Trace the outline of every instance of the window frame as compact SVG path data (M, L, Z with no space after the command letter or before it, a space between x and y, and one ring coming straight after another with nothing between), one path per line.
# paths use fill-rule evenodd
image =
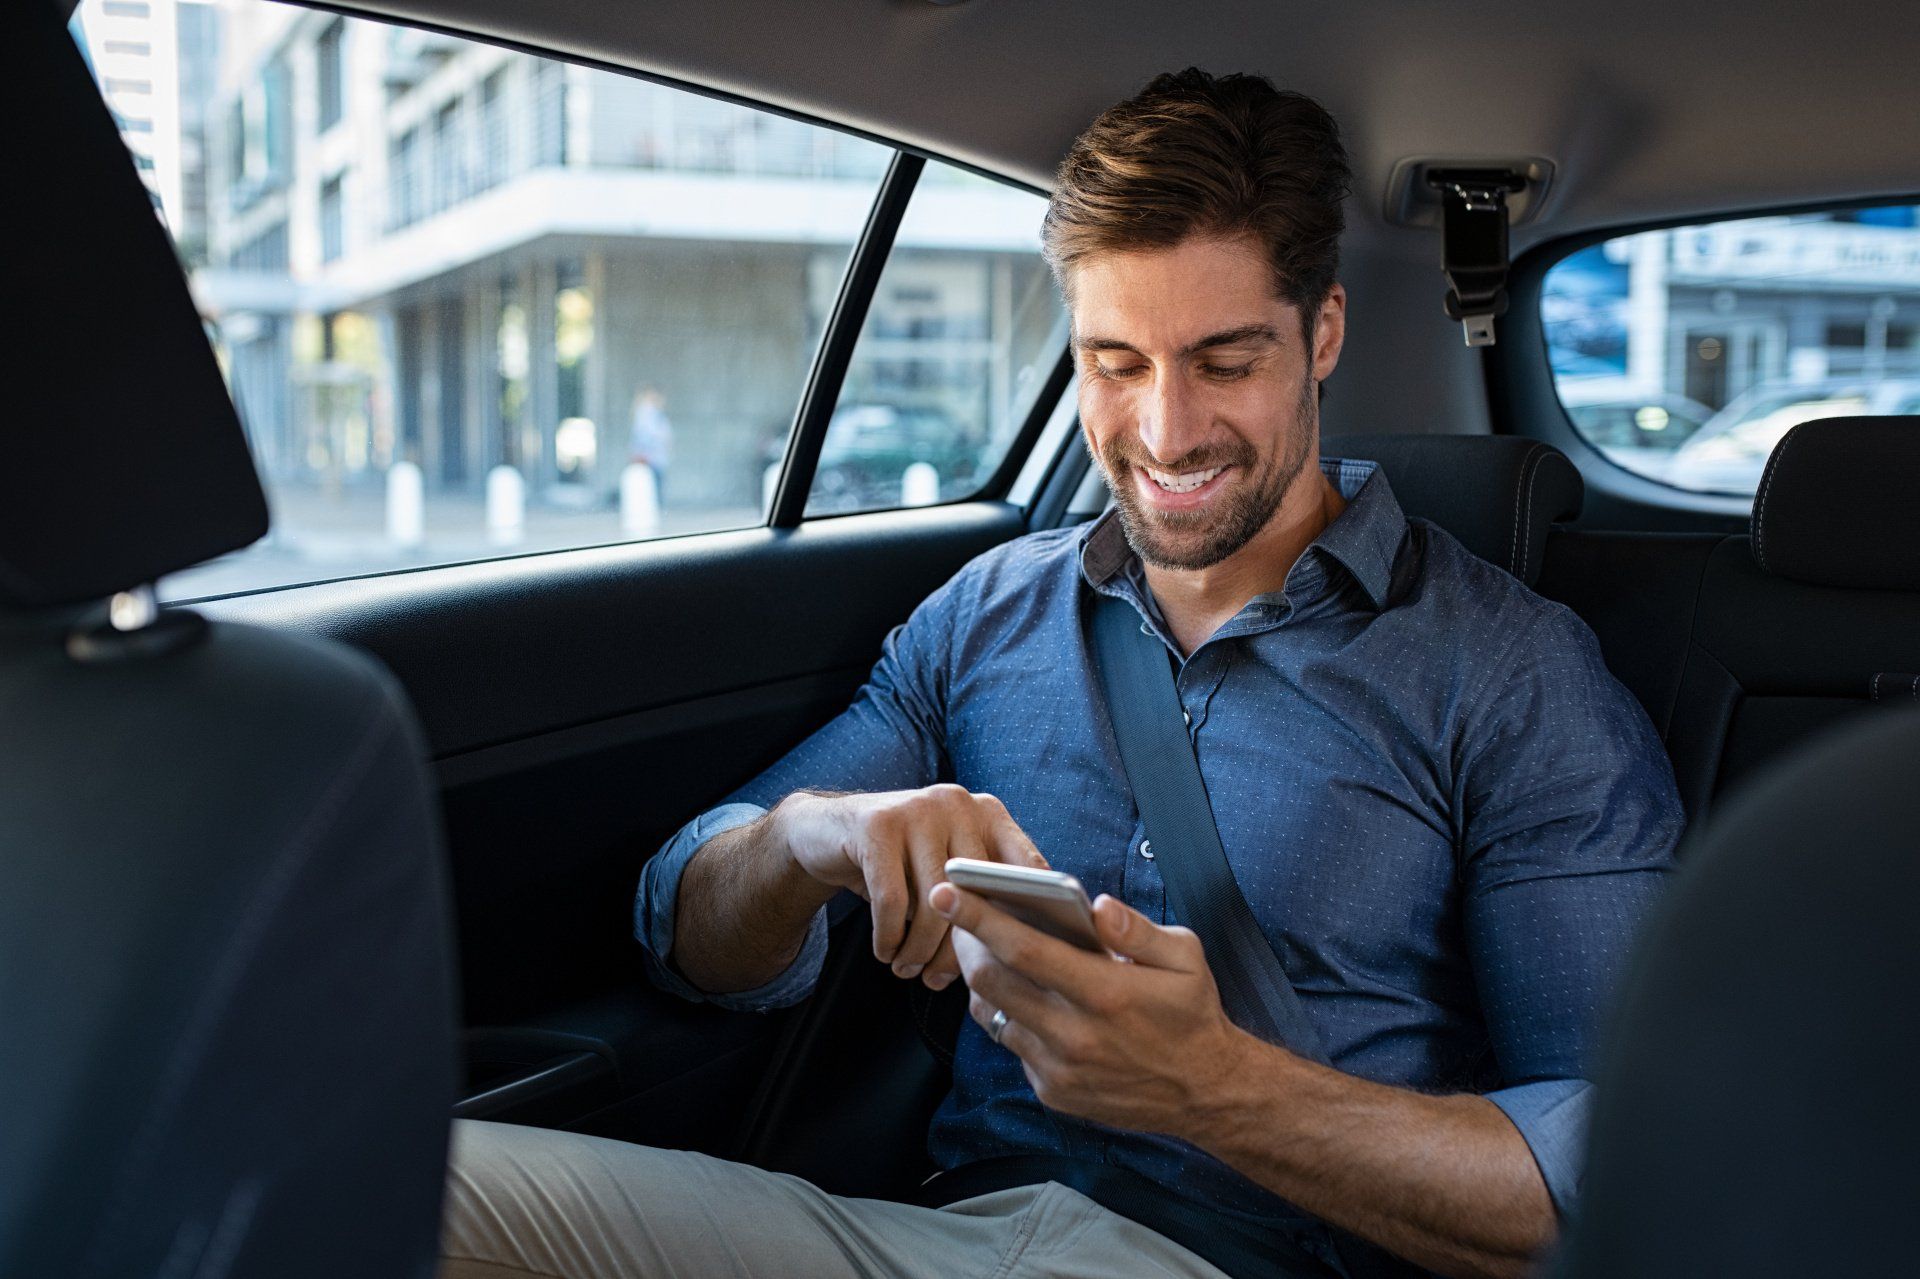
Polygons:
M1746 532L1754 498L1683 490L1631 471L1606 457L1577 430L1560 397L1552 370L1541 305L1546 278L1551 269L1575 253L1610 240L1646 232L1765 217L1804 215L1920 204L1920 194L1879 195L1705 211L1586 230L1533 245L1513 261L1508 280L1509 309L1500 324L1498 343L1484 353L1483 371L1494 432L1537 439L1561 449L1579 469L1588 492L1581 523L1593 526Z

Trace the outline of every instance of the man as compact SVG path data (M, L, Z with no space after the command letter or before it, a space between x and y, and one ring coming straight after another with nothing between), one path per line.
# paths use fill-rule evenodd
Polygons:
M1644 713L1607 673L1586 627L1426 523L1406 519L1372 465L1318 459L1318 389L1337 364L1346 318L1335 258L1348 170L1333 122L1317 105L1256 78L1189 72L1162 77L1097 120L1065 159L1043 234L1072 313L1085 440L1112 484L1117 509L1088 527L1026 536L974 560L896 630L856 704L722 806L686 827L644 870L636 926L658 981L690 997L760 1009L804 998L821 968L826 900L848 888L872 903L875 957L936 989L964 975L971 1006L930 1148L943 1168L1012 1168L1014 1181L942 1210L830 1197L800 1182L694 1155L487 1125L462 1126L447 1251L495 1265L448 1274L1220 1274L1206 1259L1085 1195L1019 1167L1090 1167L1145 1181L1215 1225L1187 1242L1234 1265L1227 1238L1269 1240L1265 1264L1284 1274L1521 1274L1549 1242L1575 1191L1591 1027L1634 926L1655 894L1682 822L1670 770ZM1087 617L1097 594L1122 598L1167 648L1225 851L1249 906L1289 972L1332 1065L1316 1065L1229 1022L1194 934L1167 923L1167 897L1115 749L1088 649ZM951 855L1054 865L1099 891L1095 921L1115 960L1073 950L940 880Z

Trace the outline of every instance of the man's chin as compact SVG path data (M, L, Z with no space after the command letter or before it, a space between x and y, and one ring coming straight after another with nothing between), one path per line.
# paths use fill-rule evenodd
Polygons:
M1211 515L1203 521L1182 517L1169 518L1161 513L1123 507L1120 512L1122 525L1129 544L1139 558L1150 567L1173 570L1193 570L1211 567L1227 558L1238 548L1227 536L1223 520Z

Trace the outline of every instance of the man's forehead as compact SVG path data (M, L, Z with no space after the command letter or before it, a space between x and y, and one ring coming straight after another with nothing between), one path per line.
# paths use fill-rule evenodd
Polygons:
M1072 267L1071 307L1075 341L1085 349L1117 348L1161 352L1186 351L1230 333L1243 341L1277 341L1299 325L1295 307L1275 292L1271 270L1254 240L1238 238L1194 238L1165 249L1117 250L1088 254Z

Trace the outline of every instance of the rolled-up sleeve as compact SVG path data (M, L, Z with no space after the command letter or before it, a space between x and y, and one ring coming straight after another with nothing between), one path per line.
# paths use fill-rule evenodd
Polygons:
M1578 1196L1593 1089L1587 1080L1559 1079L1521 1085L1485 1094L1488 1100L1496 1104L1520 1132L1534 1158L1558 1215L1565 1217L1571 1212Z
M1495 669L1466 743L1462 838L1464 913L1469 953L1499 1072L1500 1088L1488 1094L1526 1138L1557 1209L1565 1215L1576 1199L1591 1086L1585 1081L1592 1044L1630 945L1663 885L1684 822L1670 763L1643 709L1607 669L1591 632L1570 611L1550 604L1521 629Z
M675 971L669 961L673 946L679 884L687 866L699 849L716 836L751 823L768 810L749 803L727 803L705 813L681 829L643 869L635 904L634 927L650 980L659 988L687 999L746 1011L766 1011L799 1002L811 992L818 980L828 945L825 907L812 918L803 945L790 965L772 980L752 990L716 994L700 990Z

